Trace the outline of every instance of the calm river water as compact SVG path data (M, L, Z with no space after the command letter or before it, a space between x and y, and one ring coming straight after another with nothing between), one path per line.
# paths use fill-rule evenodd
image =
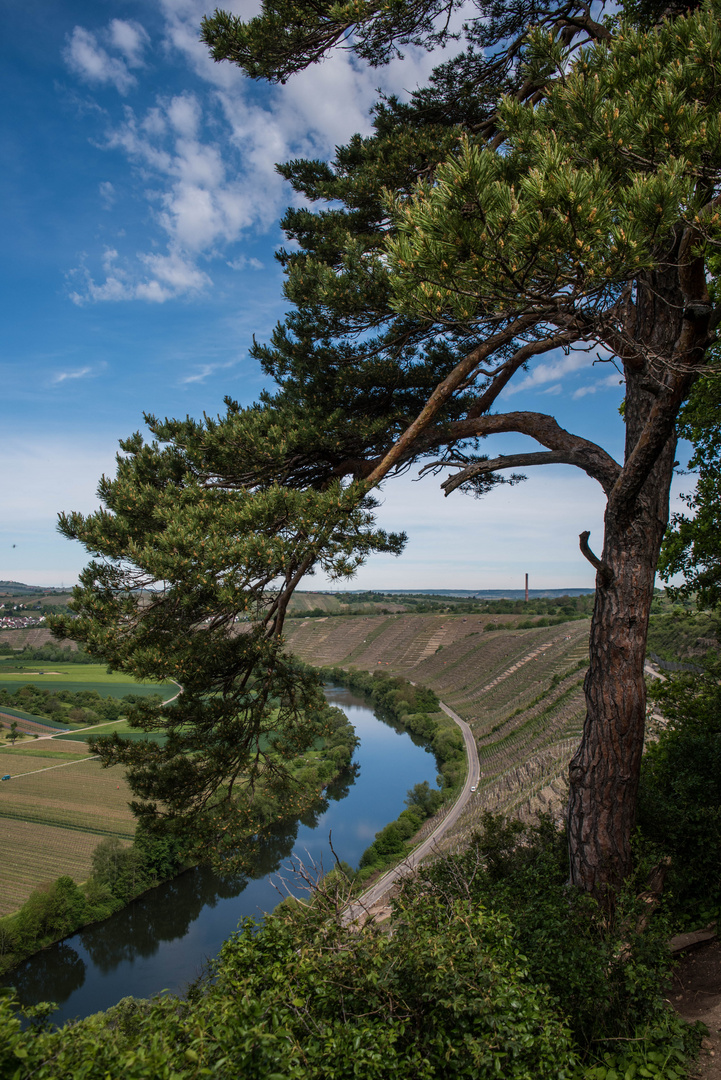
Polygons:
M179 992L195 978L245 916L258 917L274 908L282 897L277 888L280 873L293 886L288 870L293 858L334 866L328 842L330 831L336 855L354 867L378 830L401 813L408 788L426 780L434 787L437 768L433 755L409 735L378 719L364 701L346 689L333 687L326 690L328 701L344 709L362 742L353 759L360 767L357 775L329 792L329 807L319 818L283 824L258 853L257 868L252 880L220 880L206 867L198 867L151 891L102 924L91 927L36 955L18 968L10 979L25 1005L51 999L60 1006L52 1018L56 1024L106 1009L125 996L147 997L164 990Z

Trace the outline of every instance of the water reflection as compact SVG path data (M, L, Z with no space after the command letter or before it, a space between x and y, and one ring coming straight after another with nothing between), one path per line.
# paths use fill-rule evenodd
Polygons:
M45 1000L52 994L52 1000L59 1004L63 1003L76 991L83 986L86 974L86 963L69 944L63 942L49 950L41 952L18 967L13 973L14 982L18 989L21 1000L28 1002L37 1002Z
M435 760L422 743L375 717L364 701L342 688L328 691L328 699L346 711L362 741L356 753L356 765L326 790L323 797L299 820L278 821L252 840L253 870L221 878L206 866L198 866L139 898L110 919L89 928L29 959L8 978L25 1005L50 999L62 1006L51 1018L58 1023L108 1007L127 995L145 997L168 988L177 992L194 979L242 919L272 910L281 898L273 878L284 871L293 857L333 865L327 838L331 830L337 856L355 867L374 834L402 810L407 789L426 779L433 784L437 770Z

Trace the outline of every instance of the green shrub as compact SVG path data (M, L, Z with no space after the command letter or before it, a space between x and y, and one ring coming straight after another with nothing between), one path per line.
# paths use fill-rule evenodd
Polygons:
M713 665L705 676L676 675L654 690L663 714L668 718L668 726L648 748L642 763L637 820L643 836L672 858L667 881L666 907L678 918L697 921L717 914L721 899L719 868L721 861L721 694L719 665Z
M406 911L396 933L390 937L371 928L359 933L340 927L321 903L306 911L288 909L267 918L261 929L250 921L224 946L208 980L195 986L187 1002L165 997L146 1002L124 1001L116 1008L55 1032L29 1029L22 1033L5 1000L1 1002L0 1071L19 1080L67 1080L121 1076L126 1080L242 1076L263 1080L408 1080L459 1079L565 1080L576 1062L568 1027L541 987L529 983L526 962L519 956L508 920L460 899L450 907L433 898Z

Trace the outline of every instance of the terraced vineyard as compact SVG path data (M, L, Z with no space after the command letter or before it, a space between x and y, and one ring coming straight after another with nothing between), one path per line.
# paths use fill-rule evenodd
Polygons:
M128 806L130 794L121 769L102 770L98 761L90 757L85 742L48 739L0 750L0 775L11 775L11 780L0 783L0 815L3 840L3 871L0 877L0 915L14 911L25 901L33 889L65 873L82 882L90 873L92 851L105 836L111 835L130 842L136 825Z
M488 616L405 615L385 617L337 617L287 623L286 635L290 649L309 663L389 671L430 687L471 726L477 741L482 772L478 792L448 842L454 845L475 826L486 808L525 815L543 807L558 807L563 800L566 767L580 739L584 713L583 678L587 664L589 623L588 619L570 621L556 626L514 629L519 617L495 615L492 629L488 629Z

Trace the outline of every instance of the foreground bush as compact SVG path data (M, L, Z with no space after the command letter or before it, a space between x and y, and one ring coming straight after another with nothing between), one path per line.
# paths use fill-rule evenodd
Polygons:
M260 931L251 921L223 947L210 980L197 987L186 1002L167 997L146 1003L130 1002L54 1033L32 1030L21 1032L5 1001L0 1074L15 1080L81 1078L159 1078L209 1076L322 1080L457 1077L489 1078L501 1075L512 1080L563 1080L575 1064L569 1028L541 988L529 983L526 963L517 953L509 921L460 900L449 909L437 899L408 911L393 937L372 929L359 933L343 929L322 910L309 914L288 912L268 918Z
M617 919L611 926L593 902L564 886L563 837L547 821L531 830L488 817L484 831L465 853L442 860L405 885L396 904L392 935L372 925L360 931L348 929L337 916L343 899L329 886L309 906L284 905L260 927L250 920L226 943L208 976L193 987L185 1001L170 996L146 1002L127 999L111 1010L51 1033L35 1026L23 1031L8 999L0 1000L0 1075L15 1080L150 1080L240 1077L250 1080L487 1080L618 1080L636 1076L678 1080L694 1036L663 1002L663 980L669 966L662 929L637 933L633 898L619 898Z

